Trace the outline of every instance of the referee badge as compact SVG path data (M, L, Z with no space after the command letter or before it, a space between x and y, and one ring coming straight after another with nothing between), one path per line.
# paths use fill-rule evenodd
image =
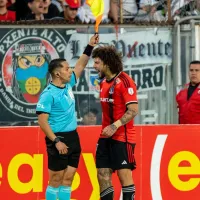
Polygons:
M131 96L132 94L133 96L134 92L133 88L128 88L128 92Z

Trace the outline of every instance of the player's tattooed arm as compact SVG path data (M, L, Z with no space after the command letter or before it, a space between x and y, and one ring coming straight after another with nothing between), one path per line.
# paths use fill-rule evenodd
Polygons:
M101 192L110 187L111 185L112 187L112 170L108 168L99 168L98 171L98 180L100 188L100 192Z
M137 115L138 111L138 104L129 104L128 106L127 104L127 109L126 113L122 116L122 118L116 121L112 124L104 128L102 132L102 135L108 137L112 137L112 135L116 132L119 127L124 125L134 118Z
M127 110L125 114L120 119L113 123L116 127L118 129L119 127L124 125L134 118L138 113L138 104L130 104L127 106Z
M128 104L128 109L125 114L124 114L120 120L122 124L123 125L124 125L134 118L138 113L138 104L130 104L129 106Z

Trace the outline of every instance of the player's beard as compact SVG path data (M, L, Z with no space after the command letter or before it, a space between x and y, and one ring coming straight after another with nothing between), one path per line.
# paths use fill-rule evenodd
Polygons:
M100 79L103 79L105 76L106 75L102 72L99 72L98 74Z

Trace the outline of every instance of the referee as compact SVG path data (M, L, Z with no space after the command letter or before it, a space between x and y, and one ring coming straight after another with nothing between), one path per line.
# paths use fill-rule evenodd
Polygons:
M48 69L53 81L44 89L37 104L36 112L38 115L38 122L46 137L45 139L46 143L48 159L49 179L49 183L46 190L46 200L63 200L70 200L71 192L71 187L74 176L78 166L81 152L81 148L78 134L76 130L77 127L77 123L75 111L75 101L72 88L76 83L82 72L86 66L94 46L98 43L99 38L98 33L91 37L90 41L83 53L83 54L76 63L74 70L71 70L66 60L61 58L52 60L49 65Z

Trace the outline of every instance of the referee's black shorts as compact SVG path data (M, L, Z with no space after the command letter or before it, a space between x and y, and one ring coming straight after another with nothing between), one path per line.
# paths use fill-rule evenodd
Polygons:
M69 166L71 166L75 168L78 168L79 161L81 152L81 148L80 143L79 136L76 130L68 132L66 132L55 133L55 134L58 138L69 147L68 149L68 153L66 154L60 154L55 146L55 145L50 139L46 137L45 139L46 143L48 160L48 168L53 171L58 171L66 169Z
M113 171L121 169L129 169L134 170L136 167L136 163L134 155L135 144L130 143L126 142L123 142L111 139L112 138L100 138L98 141L96 155L96 167L99 168L111 168Z

